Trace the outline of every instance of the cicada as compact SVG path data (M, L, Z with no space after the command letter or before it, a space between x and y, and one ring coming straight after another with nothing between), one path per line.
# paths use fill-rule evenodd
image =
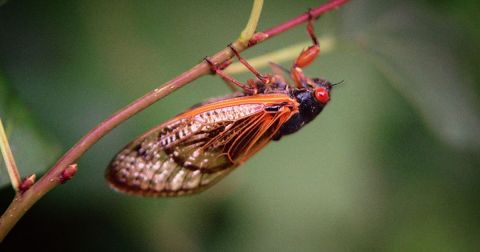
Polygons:
M319 43L313 31L311 19L306 28L313 42L311 46L303 50L293 64L290 70L283 69L278 65L273 65L273 74L262 75L240 56L233 46L229 46L237 57L257 78L244 84L227 75L221 68L207 58L205 60L210 64L212 71L229 83L239 86L242 91L220 98L212 99L194 107L143 134L121 150L110 163L106 175L109 185L119 191L136 195L162 197L188 195L200 192L213 185L246 161L272 140L278 140L283 136L296 132L316 117L329 102L332 85L329 81L318 78L308 78L301 69L308 65L316 58L320 51ZM288 73L295 84L289 84L283 73Z

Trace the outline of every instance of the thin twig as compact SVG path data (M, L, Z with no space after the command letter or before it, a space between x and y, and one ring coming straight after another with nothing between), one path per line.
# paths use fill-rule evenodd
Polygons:
M240 37L238 40L240 43L247 44L254 34L256 30L257 26L259 20L263 5L263 0L254 0L254 1L251 13L248 21L247 24L244 29L241 33Z
M21 194L17 194L5 212L0 218L0 240L1 242L11 229L29 208L49 191L60 184L63 171L78 159L95 143L121 123L164 97L202 76L210 74L210 67L207 63L202 62L170 81L148 93L133 102L117 112L90 131L75 145L43 176L28 190ZM308 18L308 14L303 14L278 26L272 28L262 33L256 33L251 40L255 38L257 34L267 34L267 37L261 36L263 39L247 45L237 41L231 45L239 52L244 51L246 48L264 40L272 37L306 21ZM342 5L348 2L348 0L332 0L316 8L312 9L311 13L315 18ZM209 58L216 63L222 63L234 56L228 47Z
M281 24L271 28L263 32L265 34L270 38L279 34L291 28L307 21L310 17L308 13L304 13L304 14L296 17ZM312 17L316 18L320 16L326 12L339 8L341 5L345 4L351 0L332 0L316 8L312 8L310 12Z
M8 172L13 189L17 192L18 192L20 184L21 184L21 178L12 152L9 143L1 118L0 119L0 147L4 161L5 161L5 165Z

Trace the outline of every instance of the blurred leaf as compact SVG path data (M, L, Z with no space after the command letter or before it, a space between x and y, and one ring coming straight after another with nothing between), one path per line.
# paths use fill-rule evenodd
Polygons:
M480 113L475 95L472 77L464 73L460 67L459 60L456 56L457 50L461 50L464 39L459 39L461 31L449 27L447 22L442 22L428 13L401 3L393 6L391 10L383 11L383 15L370 22L364 22L369 28L363 29L365 33L356 33L354 37L362 50L367 53L374 67L389 80L389 84L393 86L410 104L418 113L427 126L442 140L457 148L475 150L480 146L480 132L477 128L480 124Z
M4 121L9 141L19 169L20 175L23 177L36 173L41 173L52 163L59 153L59 147L51 141L47 139L37 127L33 121L32 116L27 109L19 100L8 88L5 79L0 76L0 116ZM8 175L3 160L0 163L0 187L10 184Z

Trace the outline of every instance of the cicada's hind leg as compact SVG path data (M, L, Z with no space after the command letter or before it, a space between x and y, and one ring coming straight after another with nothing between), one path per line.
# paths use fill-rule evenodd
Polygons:
M222 78L222 81L223 79L225 83L231 91L235 93L236 92L238 91L237 86L226 80Z
M223 78L222 79L229 89L234 93L238 92L238 86L234 84L230 81ZM232 62L231 60L227 60L223 64L216 66L219 68L217 69L223 70L227 68Z
M307 48L303 50L297 58L292 66L291 71L291 76L297 87L300 88L304 87L310 83L308 83L309 79L304 75L302 68L307 66L313 62L320 52L320 48L318 40L314 32L313 23L313 17L310 9L308 12L309 18L307 26L307 31L309 35L312 40L313 44Z
M240 55L238 51L230 44L228 46L232 51L238 59L240 63L241 63L260 80L263 84L267 86L267 85L271 84L272 80L272 77L267 75L263 75L256 70L251 64L242 57ZM252 83L253 83L253 81L249 81Z
M207 57L203 59L209 64L211 69L213 72L221 77L233 91L236 91L235 86L239 87L245 92L243 93L252 94L256 94L257 92L257 88L251 83L245 84L241 82L230 76L224 72L222 67L220 67L214 63L209 59Z

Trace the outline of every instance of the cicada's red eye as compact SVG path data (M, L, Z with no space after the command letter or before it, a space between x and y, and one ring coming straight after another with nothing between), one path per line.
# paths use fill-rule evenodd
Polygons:
M323 104L326 104L330 99L329 92L326 88L322 87L318 87L320 88L316 88L314 92L314 95L317 101Z

